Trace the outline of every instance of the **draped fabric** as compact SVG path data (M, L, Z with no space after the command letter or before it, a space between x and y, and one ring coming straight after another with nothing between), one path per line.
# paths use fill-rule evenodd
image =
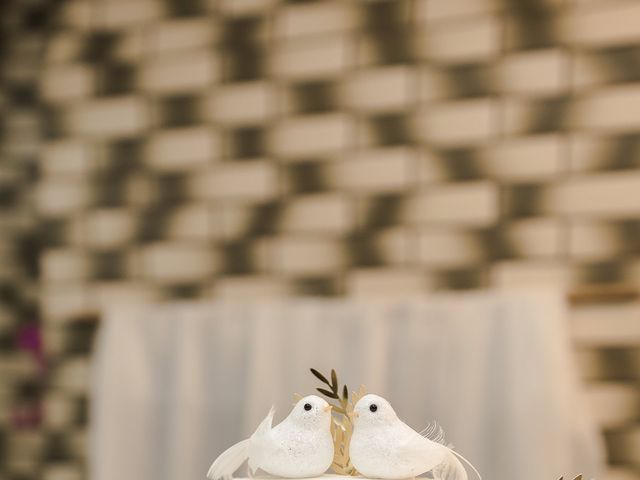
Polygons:
M92 387L91 447L90 470L92 480L158 480L203 478L211 461L225 448L249 435L274 403L277 422L289 412L293 393L310 394L319 382L307 371L310 366L326 372L335 367L340 380L354 390L360 385L389 399L401 418L418 430L435 419L444 428L448 440L490 480L548 480L584 473L586 478L599 476L604 463L599 436L583 402L566 326L566 313L562 295L551 292L483 292L470 294L445 294L410 300L303 299L260 303L188 303L114 309L107 314L99 334Z

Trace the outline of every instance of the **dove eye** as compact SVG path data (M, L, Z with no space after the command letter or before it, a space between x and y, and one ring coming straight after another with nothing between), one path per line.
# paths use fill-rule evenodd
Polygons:
M312 407L310 403L306 403L303 408L304 408L305 411L309 411L313 408Z
M369 409L372 413L376 412L378 408L376 404L371 404L369 407Z

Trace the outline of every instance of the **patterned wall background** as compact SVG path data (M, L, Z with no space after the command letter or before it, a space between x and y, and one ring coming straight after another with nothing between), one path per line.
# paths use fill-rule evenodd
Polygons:
M96 313L105 304L180 298L243 298L278 295L372 295L520 285L638 285L640 281L640 2L633 0L332 0L320 1L234 0L69 0L53 3L26 0L3 5L3 67L1 99L4 120L0 166L1 249L0 370L10 380L0 387L0 479L37 478L72 480L85 478L88 363ZM577 354L607 438L612 466L608 480L640 479L640 303L634 294L616 296L613 303L576 306L572 314Z

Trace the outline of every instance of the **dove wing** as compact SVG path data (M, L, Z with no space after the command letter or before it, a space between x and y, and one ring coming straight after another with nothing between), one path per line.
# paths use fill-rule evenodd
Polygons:
M448 448L439 443L431 441L418 433L402 422L401 442L398 448L398 455L402 457L406 462L417 467L417 471L424 473L429 471L444 461L448 452Z
M249 467L252 473L256 471L263 463L263 459L271 454L271 451L274 447L274 443L272 440L272 426L275 408L272 406L269 412L257 428L250 438L251 444L249 456Z

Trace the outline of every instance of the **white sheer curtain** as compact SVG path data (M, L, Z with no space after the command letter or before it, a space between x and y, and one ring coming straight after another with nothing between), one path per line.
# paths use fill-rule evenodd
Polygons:
M226 447L250 434L274 403L278 422L289 410L293 393L309 394L318 383L307 371L310 366L326 372L333 368L353 390L363 383L369 391L385 395L403 419L419 430L434 419L444 427L448 441L476 465L486 480L554 480L584 472L587 478L599 476L603 464L600 438L583 404L565 325L564 298L557 292L487 292L460 295L448 294L403 301L314 300L310 299L245 304L201 303L115 309L107 314L98 339L93 378L90 475L92 480L124 480L203 479L209 463Z

